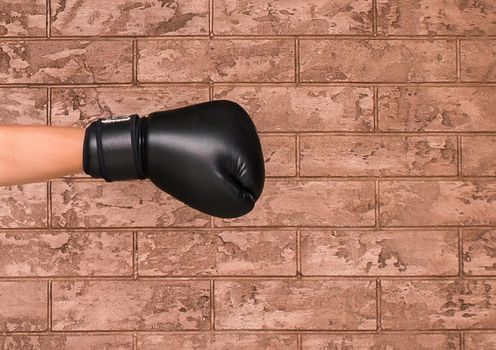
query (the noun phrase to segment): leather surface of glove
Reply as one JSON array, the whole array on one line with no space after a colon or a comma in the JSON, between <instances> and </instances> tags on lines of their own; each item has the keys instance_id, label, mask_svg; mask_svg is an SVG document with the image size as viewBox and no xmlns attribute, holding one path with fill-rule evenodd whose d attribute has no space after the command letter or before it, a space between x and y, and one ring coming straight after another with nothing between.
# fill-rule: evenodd
<instances>
[{"instance_id":1,"label":"leather surface of glove","mask_svg":"<svg viewBox=\"0 0 496 350\"><path fill-rule=\"evenodd\" d=\"M239 105L231 101L223 100L216 100L166 111L154 112L145 117L136 115L98 119L86 128L83 152L83 164L85 173L96 178L104 178L107 182L148 178L159 188L193 208L213 216L224 218L232 218L242 216L252 210L263 189L265 176L264 161L261 145L255 126L246 111Z\"/></svg>"}]
</instances>

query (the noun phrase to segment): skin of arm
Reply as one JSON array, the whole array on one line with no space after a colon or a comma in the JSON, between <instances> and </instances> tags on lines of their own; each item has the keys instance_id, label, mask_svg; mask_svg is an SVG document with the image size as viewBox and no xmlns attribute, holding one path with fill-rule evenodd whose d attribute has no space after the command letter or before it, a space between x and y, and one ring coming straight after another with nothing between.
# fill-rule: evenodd
<instances>
[{"instance_id":1,"label":"skin of arm","mask_svg":"<svg viewBox=\"0 0 496 350\"><path fill-rule=\"evenodd\" d=\"M47 181L51 179L83 172L83 145L85 129L81 128L49 126L11 125L0 126L0 186L8 186Z\"/></svg>"}]
</instances>

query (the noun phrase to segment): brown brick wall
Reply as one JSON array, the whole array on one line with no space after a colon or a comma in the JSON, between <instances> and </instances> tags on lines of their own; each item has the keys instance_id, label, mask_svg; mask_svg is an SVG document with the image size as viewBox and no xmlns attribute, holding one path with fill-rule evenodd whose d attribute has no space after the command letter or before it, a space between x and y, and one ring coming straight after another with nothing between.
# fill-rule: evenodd
<instances>
[{"instance_id":1,"label":"brown brick wall","mask_svg":"<svg viewBox=\"0 0 496 350\"><path fill-rule=\"evenodd\" d=\"M136 113L143 114L214 99L230 99L239 102L250 112L261 136L268 177L265 190L254 211L243 218L227 220L213 218L189 208L144 181L106 183L79 173L49 182L0 188L0 350L26 349L39 350L285 349L304 350L345 349L376 349L463 350L496 349L496 3L492 0L306 0L0 0L0 123L83 127L98 117Z\"/></svg>"}]
</instances>

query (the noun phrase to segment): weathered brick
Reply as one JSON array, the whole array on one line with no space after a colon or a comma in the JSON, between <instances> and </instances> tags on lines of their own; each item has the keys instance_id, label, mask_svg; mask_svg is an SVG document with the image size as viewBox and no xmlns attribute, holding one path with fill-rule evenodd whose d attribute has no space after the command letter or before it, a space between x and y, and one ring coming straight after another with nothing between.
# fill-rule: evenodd
<instances>
[{"instance_id":1,"label":"weathered brick","mask_svg":"<svg viewBox=\"0 0 496 350\"><path fill-rule=\"evenodd\" d=\"M307 82L446 82L456 80L456 44L454 40L351 40L301 39L300 44L300 76L302 81Z\"/></svg>"},{"instance_id":2,"label":"weathered brick","mask_svg":"<svg viewBox=\"0 0 496 350\"><path fill-rule=\"evenodd\" d=\"M372 0L336 0L331 2L319 0L308 0L304 2L299 2L292 0L273 1L261 0L216 0L214 4L214 33L222 35L310 35L327 34L331 35L342 34L372 34Z\"/></svg>"},{"instance_id":3,"label":"weathered brick","mask_svg":"<svg viewBox=\"0 0 496 350\"><path fill-rule=\"evenodd\" d=\"M98 330L179 330L208 329L210 314L209 281L142 281L130 280L128 281L80 281L76 282L54 281L52 286L53 312L52 310L53 329L58 331L79 330L83 331Z\"/></svg>"},{"instance_id":4,"label":"weathered brick","mask_svg":"<svg viewBox=\"0 0 496 350\"><path fill-rule=\"evenodd\" d=\"M198 0L194 1L182 0L177 0L168 3L150 0L115 0L109 1L89 0L77 1L73 0L61 1L52 0L52 36L75 36L82 35L87 36L98 35L102 36L145 35L157 36L166 35L208 35L208 0Z\"/></svg>"},{"instance_id":5,"label":"weathered brick","mask_svg":"<svg viewBox=\"0 0 496 350\"><path fill-rule=\"evenodd\" d=\"M47 294L48 288L47 283L42 281L36 282L30 282L21 281L17 282L0 282L0 332L22 332L43 331L47 329L48 325L48 315L47 311L48 303L48 298Z\"/></svg>"},{"instance_id":6,"label":"weathered brick","mask_svg":"<svg viewBox=\"0 0 496 350\"><path fill-rule=\"evenodd\" d=\"M380 183L380 220L382 225L389 226L421 226L444 225L456 226L461 225L488 225L496 223L496 204L494 200L496 196L496 183L491 181L385 181Z\"/></svg>"},{"instance_id":7,"label":"weathered brick","mask_svg":"<svg viewBox=\"0 0 496 350\"><path fill-rule=\"evenodd\" d=\"M307 329L330 330L368 330L376 328L376 302L375 298L376 288L375 282L369 281L339 281L291 280L287 281L279 280L267 280L253 281L215 281L215 291L216 329Z\"/></svg>"},{"instance_id":8,"label":"weathered brick","mask_svg":"<svg viewBox=\"0 0 496 350\"><path fill-rule=\"evenodd\" d=\"M266 180L263 193L252 212L242 217L234 219L215 219L216 225L229 226L252 226L275 225L290 226L295 225L328 226L372 226L375 222L375 216L374 185L373 181L348 181L296 180L275 180Z\"/></svg>"},{"instance_id":9,"label":"weathered brick","mask_svg":"<svg viewBox=\"0 0 496 350\"><path fill-rule=\"evenodd\" d=\"M143 82L238 82L291 82L295 80L294 47L294 42L290 40L253 40L239 39L199 40L194 39L190 40L143 40L138 43L139 56L138 69L138 81Z\"/></svg>"},{"instance_id":10,"label":"weathered brick","mask_svg":"<svg viewBox=\"0 0 496 350\"><path fill-rule=\"evenodd\" d=\"M458 235L456 230L442 231L330 231L302 230L301 235L301 246L302 274L306 276L317 275L340 276L381 275L385 276L440 275L458 275Z\"/></svg>"},{"instance_id":11,"label":"weathered brick","mask_svg":"<svg viewBox=\"0 0 496 350\"><path fill-rule=\"evenodd\" d=\"M175 232L143 232L138 235L138 270L140 276L181 275L285 275L290 276L296 274L296 231L194 231L186 232L179 231Z\"/></svg>"},{"instance_id":12,"label":"weathered brick","mask_svg":"<svg viewBox=\"0 0 496 350\"><path fill-rule=\"evenodd\" d=\"M67 83L132 83L132 56L131 41L116 40L110 41L101 41L50 40L52 41L8 41L0 43L0 60L7 63L0 70L0 83L42 83L46 84Z\"/></svg>"},{"instance_id":13,"label":"weathered brick","mask_svg":"<svg viewBox=\"0 0 496 350\"><path fill-rule=\"evenodd\" d=\"M301 175L308 176L457 176L457 144L456 137L434 136L377 136L371 135L357 136L302 135L300 139Z\"/></svg>"}]
</instances>

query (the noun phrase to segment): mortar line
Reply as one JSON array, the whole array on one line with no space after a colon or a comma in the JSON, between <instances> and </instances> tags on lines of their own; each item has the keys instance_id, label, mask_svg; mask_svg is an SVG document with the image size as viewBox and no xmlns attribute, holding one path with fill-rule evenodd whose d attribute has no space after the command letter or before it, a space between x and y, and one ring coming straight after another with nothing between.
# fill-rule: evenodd
<instances>
[{"instance_id":1,"label":"mortar line","mask_svg":"<svg viewBox=\"0 0 496 350\"><path fill-rule=\"evenodd\" d=\"M296 174L295 178L298 179L301 177L301 137L300 133L296 133L296 141L295 139L296 145Z\"/></svg>"},{"instance_id":2,"label":"mortar line","mask_svg":"<svg viewBox=\"0 0 496 350\"><path fill-rule=\"evenodd\" d=\"M382 332L382 299L381 301L382 296L381 281L380 276L376 281L376 312L377 332L380 333Z\"/></svg>"},{"instance_id":3,"label":"mortar line","mask_svg":"<svg viewBox=\"0 0 496 350\"><path fill-rule=\"evenodd\" d=\"M212 33L215 40L275 40L291 40L297 37L307 40L329 40L384 41L434 41L449 40L453 41L460 40L481 41L486 42L496 40L496 35L474 35L470 36L458 35L400 35L376 36L372 33L368 34L306 34L302 33L269 35L265 34L238 34L234 35L226 34L218 34ZM74 35L58 35L49 37L50 41L78 40L83 41L115 41L135 38L142 40L155 41L159 40L163 41L172 40L210 40L210 27L208 34L196 34L190 35L186 34L162 35ZM45 36L19 36L1 37L0 42L17 41L47 41L46 33ZM214 22L212 19L212 30L214 26Z\"/></svg>"},{"instance_id":4,"label":"mortar line","mask_svg":"<svg viewBox=\"0 0 496 350\"><path fill-rule=\"evenodd\" d=\"M458 172L460 180L461 180L464 178L463 167L463 136L461 135L457 135L457 145L458 151L457 158L458 168Z\"/></svg>"},{"instance_id":5,"label":"mortar line","mask_svg":"<svg viewBox=\"0 0 496 350\"><path fill-rule=\"evenodd\" d=\"M396 87L441 88L492 88L496 87L496 82L475 81L467 82L445 81L411 82L406 81L384 82L358 81L299 81L297 84L294 80L272 82L268 81L215 81L214 83L221 86L258 87L318 87L322 88L357 87L365 88L380 87ZM99 88L103 87L112 88L129 88L134 87L132 80L129 82L92 82L70 83L54 83L24 82L0 83L0 88L46 88L50 87L55 88ZM206 87L207 83L199 81L160 81L154 82L150 81L138 82L138 86L144 88L192 87Z\"/></svg>"},{"instance_id":6,"label":"mortar line","mask_svg":"<svg viewBox=\"0 0 496 350\"><path fill-rule=\"evenodd\" d=\"M52 315L53 311L52 292L52 282L50 279L48 282L47 289L47 293L48 303L47 307L48 327L48 333L51 333L53 329L53 319Z\"/></svg>"},{"instance_id":7,"label":"mortar line","mask_svg":"<svg viewBox=\"0 0 496 350\"><path fill-rule=\"evenodd\" d=\"M373 89L373 132L375 133L380 132L379 125L379 121L378 116L379 112L378 95L378 86L374 86Z\"/></svg>"},{"instance_id":8,"label":"mortar line","mask_svg":"<svg viewBox=\"0 0 496 350\"><path fill-rule=\"evenodd\" d=\"M210 283L210 330L212 333L215 332L215 280L211 278Z\"/></svg>"},{"instance_id":9,"label":"mortar line","mask_svg":"<svg viewBox=\"0 0 496 350\"><path fill-rule=\"evenodd\" d=\"M45 229L49 232L53 230L52 215L52 183L51 181L47 181L47 185L46 189L47 193L47 226Z\"/></svg>"},{"instance_id":10,"label":"mortar line","mask_svg":"<svg viewBox=\"0 0 496 350\"><path fill-rule=\"evenodd\" d=\"M459 262L458 266L459 272L459 277L463 279L464 273L463 254L463 232L462 228L460 228L457 230L458 238L458 248Z\"/></svg>"},{"instance_id":11,"label":"mortar line","mask_svg":"<svg viewBox=\"0 0 496 350\"><path fill-rule=\"evenodd\" d=\"M380 211L380 183L377 179L374 184L375 200L375 229L377 230L381 230Z\"/></svg>"},{"instance_id":12,"label":"mortar line","mask_svg":"<svg viewBox=\"0 0 496 350\"><path fill-rule=\"evenodd\" d=\"M138 86L138 43L137 39L133 39L132 44L132 85L134 86Z\"/></svg>"},{"instance_id":13,"label":"mortar line","mask_svg":"<svg viewBox=\"0 0 496 350\"><path fill-rule=\"evenodd\" d=\"M138 281L145 282L191 282L220 281L276 281L297 282L302 280L311 281L333 281L337 282L352 281L366 281L370 282L375 281L379 278L383 281L440 281L451 282L458 281L460 278L459 273L447 275L379 275L375 274L367 275L306 275L300 277L293 275L232 275L210 276L181 275L169 276L160 275L150 276L140 276ZM85 282L89 281L110 282L135 282L134 276L74 276L35 276L1 277L2 282L73 282ZM471 281L486 280L496 282L496 275L472 275L463 277L464 280Z\"/></svg>"},{"instance_id":14,"label":"mortar line","mask_svg":"<svg viewBox=\"0 0 496 350\"><path fill-rule=\"evenodd\" d=\"M299 278L303 277L302 270L301 250L301 231L297 228L296 235L296 276Z\"/></svg>"},{"instance_id":15,"label":"mortar line","mask_svg":"<svg viewBox=\"0 0 496 350\"><path fill-rule=\"evenodd\" d=\"M302 338L302 334L298 333L297 336L297 349L299 350L303 350Z\"/></svg>"},{"instance_id":16,"label":"mortar line","mask_svg":"<svg viewBox=\"0 0 496 350\"><path fill-rule=\"evenodd\" d=\"M137 231L133 231L133 240L132 238L133 254L132 259L133 259L132 263L133 273L133 278L136 279L139 277L138 264L139 259L138 242L138 233Z\"/></svg>"},{"instance_id":17,"label":"mortar line","mask_svg":"<svg viewBox=\"0 0 496 350\"><path fill-rule=\"evenodd\" d=\"M459 38L456 41L456 70L457 82L461 82L461 42Z\"/></svg>"},{"instance_id":18,"label":"mortar line","mask_svg":"<svg viewBox=\"0 0 496 350\"><path fill-rule=\"evenodd\" d=\"M215 0L209 0L209 36L210 38L214 38L214 5L213 1Z\"/></svg>"},{"instance_id":19,"label":"mortar line","mask_svg":"<svg viewBox=\"0 0 496 350\"><path fill-rule=\"evenodd\" d=\"M375 37L379 36L378 35L378 26L377 24L378 20L377 1L378 0L372 0L372 35Z\"/></svg>"},{"instance_id":20,"label":"mortar line","mask_svg":"<svg viewBox=\"0 0 496 350\"><path fill-rule=\"evenodd\" d=\"M46 0L46 38L49 39L51 38L51 0Z\"/></svg>"},{"instance_id":21,"label":"mortar line","mask_svg":"<svg viewBox=\"0 0 496 350\"><path fill-rule=\"evenodd\" d=\"M463 330L461 330L459 336L460 350L465 350L465 335Z\"/></svg>"},{"instance_id":22,"label":"mortar line","mask_svg":"<svg viewBox=\"0 0 496 350\"><path fill-rule=\"evenodd\" d=\"M295 67L295 80L296 86L298 86L300 82L300 41L298 37L296 37L295 40L295 48L294 46L295 53L295 58L294 56L295 63L294 61Z\"/></svg>"},{"instance_id":23,"label":"mortar line","mask_svg":"<svg viewBox=\"0 0 496 350\"><path fill-rule=\"evenodd\" d=\"M38 331L26 332L0 332L0 336L27 336L34 335L44 337L62 335L69 336L86 335L90 334L95 335L127 335L132 337L134 333L138 336L145 335L162 335L185 334L192 334L205 335L211 333L210 329L204 330L111 330L65 331L54 331L49 334L45 332ZM227 334L266 334L293 335L298 336L299 334L304 335L359 335L363 334L376 335L378 334L377 330L333 330L311 329L293 329L289 330L281 329L223 329L215 331L218 335ZM493 334L496 328L466 328L462 330L458 329L438 329L391 329L383 330L380 334L397 335L402 334L409 335L432 334L450 334L460 336L460 333L471 334Z\"/></svg>"},{"instance_id":24,"label":"mortar line","mask_svg":"<svg viewBox=\"0 0 496 350\"><path fill-rule=\"evenodd\" d=\"M131 231L135 229L145 232L153 232L157 231L166 232L190 232L192 229L202 231L211 231L213 232L229 230L235 230L241 232L255 230L259 231L288 230L295 230L299 228L303 230L328 230L345 231L349 230L372 231L376 231L376 225L370 225L363 226L355 225L294 225L279 225L274 225L252 226L248 225L230 226L217 226L212 228L208 226L198 227L194 226L187 228L178 226L162 227L147 226L135 227L59 227L51 229L47 227L1 228L0 232L75 232L84 232L88 231L95 232L116 232ZM461 225L458 224L454 225L423 225L381 226L381 230L392 231L408 231L425 230L434 231L455 230ZM471 224L462 226L466 229L496 229L496 224L483 224L477 225Z\"/></svg>"},{"instance_id":25,"label":"mortar line","mask_svg":"<svg viewBox=\"0 0 496 350\"><path fill-rule=\"evenodd\" d=\"M133 332L133 350L138 350L138 342L137 333L135 332Z\"/></svg>"}]
</instances>

